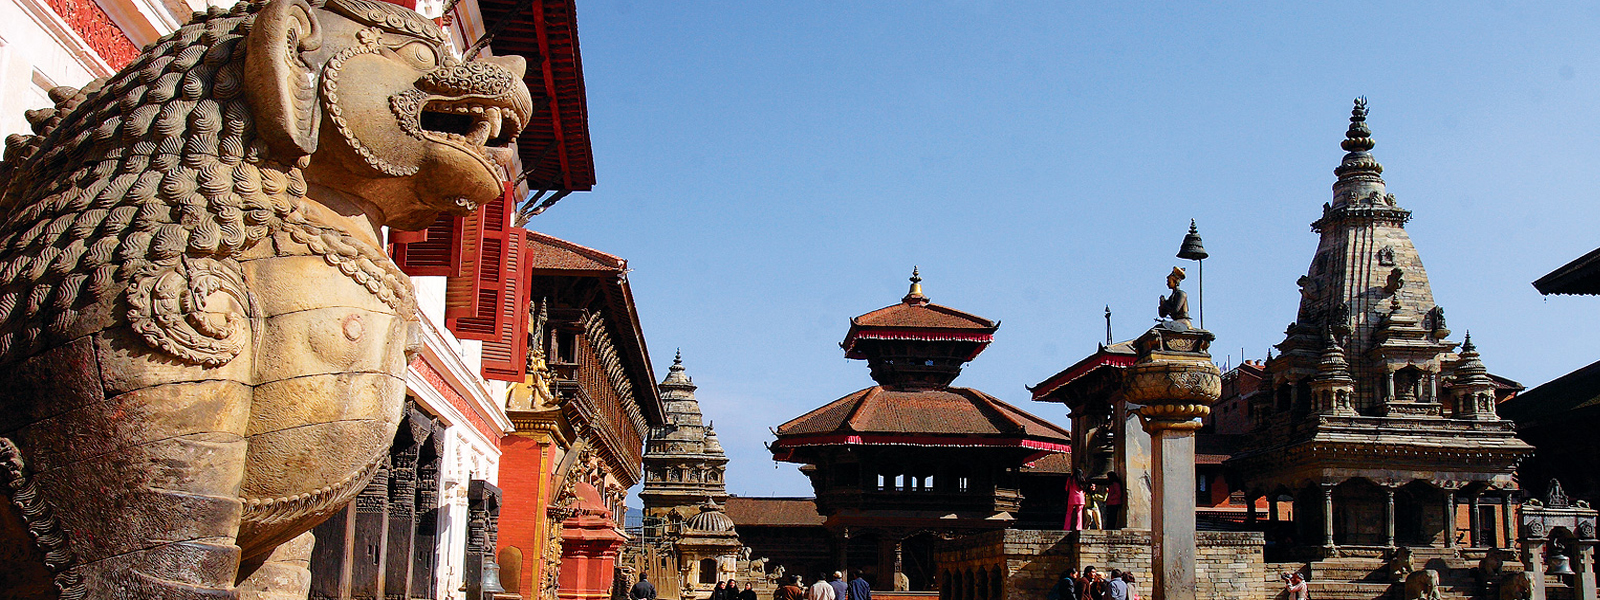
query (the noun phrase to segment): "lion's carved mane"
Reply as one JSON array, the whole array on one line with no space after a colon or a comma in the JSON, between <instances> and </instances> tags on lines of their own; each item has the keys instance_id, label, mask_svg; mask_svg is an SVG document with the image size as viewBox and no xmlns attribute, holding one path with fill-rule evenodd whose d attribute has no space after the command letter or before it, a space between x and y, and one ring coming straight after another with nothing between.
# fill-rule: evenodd
<instances>
[{"instance_id":1,"label":"lion's carved mane","mask_svg":"<svg viewBox=\"0 0 1600 600\"><path fill-rule=\"evenodd\" d=\"M196 15L195 21L147 48L139 59L108 80L98 80L81 90L60 87L50 92L56 108L28 112L36 134L9 136L0 180L0 365L35 353L47 339L67 340L107 325L120 311L148 343L178 358L207 365L223 364L237 354L232 330L245 315L227 315L221 322L199 318L208 295L222 289L249 307L235 259L258 244L298 245L322 257L403 314L410 314L410 283L380 251L334 228L309 221L300 208L307 191L303 157L291 165L274 161L255 128L243 84L244 41L263 3L251 2ZM116 310L85 311L122 293L127 301Z\"/></svg>"}]
</instances>

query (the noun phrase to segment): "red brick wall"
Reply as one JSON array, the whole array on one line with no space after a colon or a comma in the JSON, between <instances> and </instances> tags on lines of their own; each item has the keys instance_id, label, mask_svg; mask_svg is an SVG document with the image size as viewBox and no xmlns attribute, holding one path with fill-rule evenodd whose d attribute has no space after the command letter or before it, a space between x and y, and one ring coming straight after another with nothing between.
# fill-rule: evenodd
<instances>
[{"instance_id":1,"label":"red brick wall","mask_svg":"<svg viewBox=\"0 0 1600 600\"><path fill-rule=\"evenodd\" d=\"M552 450L548 444L541 444L532 438L510 434L500 440L502 454L499 465L499 486L503 492L497 552L509 546L516 546L522 552L522 569L515 588L525 598L536 598L543 562L539 549L545 534L545 508L549 500L548 482ZM505 584L509 588L512 582L506 580Z\"/></svg>"}]
</instances>

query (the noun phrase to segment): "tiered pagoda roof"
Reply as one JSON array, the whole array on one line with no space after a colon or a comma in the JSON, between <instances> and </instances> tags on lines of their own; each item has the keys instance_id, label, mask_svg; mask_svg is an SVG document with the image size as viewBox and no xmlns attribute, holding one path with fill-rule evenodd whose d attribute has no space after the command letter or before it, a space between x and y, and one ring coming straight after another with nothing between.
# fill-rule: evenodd
<instances>
[{"instance_id":1,"label":"tiered pagoda roof","mask_svg":"<svg viewBox=\"0 0 1600 600\"><path fill-rule=\"evenodd\" d=\"M837 445L892 445L938 447L1008 447L1050 452L1069 451L1068 431L978 390L947 385L960 373L961 366L976 356L992 341L998 322L930 302L922 290L920 275L914 270L910 291L901 302L851 319L851 326L841 346L849 358L867 360L878 385L855 392L777 427L778 441L771 445L777 460L796 460L795 448Z\"/></svg>"}]
</instances>

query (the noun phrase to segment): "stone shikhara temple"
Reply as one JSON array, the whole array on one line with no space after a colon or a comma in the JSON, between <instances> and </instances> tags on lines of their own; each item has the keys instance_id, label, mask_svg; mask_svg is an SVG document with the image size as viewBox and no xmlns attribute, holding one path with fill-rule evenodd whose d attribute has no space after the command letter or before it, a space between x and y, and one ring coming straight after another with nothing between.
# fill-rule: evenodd
<instances>
[{"instance_id":1,"label":"stone shikhara temple","mask_svg":"<svg viewBox=\"0 0 1600 600\"><path fill-rule=\"evenodd\" d=\"M1301 299L1296 319L1265 366L1270 390L1249 400L1250 429L1245 447L1226 463L1248 498L1293 496L1294 526L1271 531L1298 556L1382 556L1385 549L1403 546L1442 549L1508 547L1512 536L1510 508L1517 486L1513 476L1519 461L1533 452L1495 412L1498 397L1515 384L1489 375L1469 337L1460 346L1449 340L1443 308L1435 303L1421 259L1404 228L1412 215L1386 191L1367 125L1365 102L1358 99L1343 148L1348 152L1335 172L1334 197L1311 227L1322 237L1307 275L1299 279ZM1460 505L1469 507L1470 534L1458 540L1456 524Z\"/></svg>"}]
</instances>

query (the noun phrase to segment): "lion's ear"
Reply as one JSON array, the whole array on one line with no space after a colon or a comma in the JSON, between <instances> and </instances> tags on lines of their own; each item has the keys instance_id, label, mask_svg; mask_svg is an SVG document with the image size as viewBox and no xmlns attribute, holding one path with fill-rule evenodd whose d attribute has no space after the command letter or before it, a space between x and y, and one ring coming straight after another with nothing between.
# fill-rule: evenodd
<instances>
[{"instance_id":1,"label":"lion's ear","mask_svg":"<svg viewBox=\"0 0 1600 600\"><path fill-rule=\"evenodd\" d=\"M256 129L276 157L287 162L316 151L319 119L316 99L316 80L313 69L305 63L301 54L321 47L321 29L314 11L305 0L271 0L259 12L248 36L245 63L246 94L253 110Z\"/></svg>"}]
</instances>

